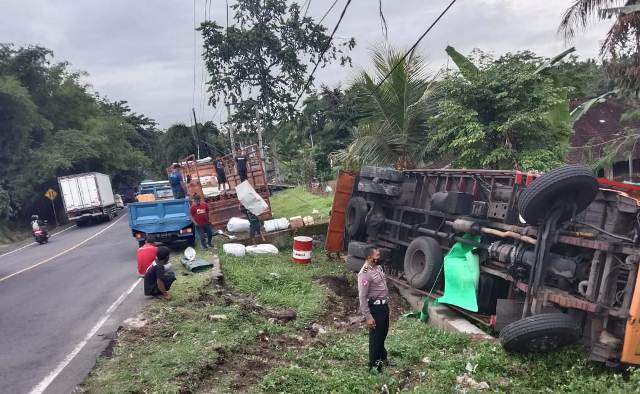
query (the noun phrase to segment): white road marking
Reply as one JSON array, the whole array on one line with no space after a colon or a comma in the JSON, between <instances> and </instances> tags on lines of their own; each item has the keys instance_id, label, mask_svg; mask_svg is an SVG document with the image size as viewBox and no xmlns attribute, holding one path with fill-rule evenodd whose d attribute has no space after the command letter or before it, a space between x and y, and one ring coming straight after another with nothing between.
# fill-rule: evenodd
<instances>
[{"instance_id":1,"label":"white road marking","mask_svg":"<svg viewBox=\"0 0 640 394\"><path fill-rule=\"evenodd\" d=\"M31 243L23 246L17 249L7 252L3 254L0 254L0 258L11 254L26 248L37 244L37 242L33 242ZM62 230L57 232L50 235L50 238L54 236L64 232L70 229L75 227L75 225L72 225Z\"/></svg>"},{"instance_id":2,"label":"white road marking","mask_svg":"<svg viewBox=\"0 0 640 394\"><path fill-rule=\"evenodd\" d=\"M95 234L71 247L61 252L38 263L18 271L14 273L1 278L0 279L0 283L6 280L25 272L44 264L48 262L69 252L74 250L91 240L100 235L112 227L127 215L123 215L114 222L108 226L101 230Z\"/></svg>"},{"instance_id":3,"label":"white road marking","mask_svg":"<svg viewBox=\"0 0 640 394\"><path fill-rule=\"evenodd\" d=\"M126 292L122 293L119 297L106 311L81 342L58 364L56 368L49 373L42 381L30 391L30 394L42 394L56 378L80 352L88 342L98 331L111 316L112 314L126 298L138 285L142 280L142 278L138 278Z\"/></svg>"}]
</instances>

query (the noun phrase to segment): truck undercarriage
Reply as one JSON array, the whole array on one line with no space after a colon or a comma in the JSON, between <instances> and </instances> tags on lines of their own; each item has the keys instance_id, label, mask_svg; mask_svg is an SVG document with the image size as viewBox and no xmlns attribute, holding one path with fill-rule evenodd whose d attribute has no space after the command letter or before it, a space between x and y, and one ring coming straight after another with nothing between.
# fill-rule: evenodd
<instances>
[{"instance_id":1,"label":"truck undercarriage","mask_svg":"<svg viewBox=\"0 0 640 394\"><path fill-rule=\"evenodd\" d=\"M399 280L433 297L448 292L444 282L450 286L469 279L462 275L447 277L445 255L456 244L467 245L473 250L471 259L478 262L479 276L473 280L478 310L470 310L452 305L473 319L498 331L505 350L521 352L552 350L560 346L579 341L588 349L590 359L611 364L640 362L640 325L636 320L640 311L640 291L635 291L640 249L637 244L640 228L638 200L628 193L614 189L615 184L600 185L587 168L579 166L565 166L541 175L511 171L473 170L417 170L401 172L386 168L364 167L357 178L346 212L346 232L349 253L348 264L355 271L363 264L365 250L372 245L380 248L386 269Z\"/></svg>"}]
</instances>

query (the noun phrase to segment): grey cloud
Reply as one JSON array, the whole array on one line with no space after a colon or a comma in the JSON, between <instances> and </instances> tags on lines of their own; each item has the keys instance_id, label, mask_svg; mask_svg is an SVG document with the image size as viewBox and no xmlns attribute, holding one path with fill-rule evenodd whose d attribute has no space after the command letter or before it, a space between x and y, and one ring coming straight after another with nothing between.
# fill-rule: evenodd
<instances>
[{"instance_id":1,"label":"grey cloud","mask_svg":"<svg viewBox=\"0 0 640 394\"><path fill-rule=\"evenodd\" d=\"M58 58L70 61L74 68L90 72L88 80L97 91L110 98L128 100L134 109L158 120L163 128L180 121L189 123L189 115L193 100L193 2L184 0L3 0L0 6L0 35L2 41L20 44L41 44L53 50ZM449 44L464 52L477 48L494 53L530 49L541 55L551 56L563 49L564 43L555 33L561 14L572 0L460 0L425 40L420 48L434 71L447 63L444 48ZM354 0L337 34L339 38L355 37L358 45L352 54L354 67L350 69L332 65L318 70L316 84L324 83L331 85L348 82L358 69L370 67L368 48L383 41L376 0ZM384 9L389 28L389 40L392 45L406 48L411 45L449 1L445 0L384 0ZM607 23L600 23L579 37L575 44L580 55L590 57L597 55L599 43L607 28ZM204 98L201 85L202 62L199 57L201 41L197 35L196 109L200 119L220 120L221 113L211 108L203 108ZM327 10L332 0L311 0L310 14L319 18ZM223 24L225 12L224 1L212 0L212 17ZM324 23L332 29L345 1L340 1ZM205 0L195 0L198 23L204 18Z\"/></svg>"}]
</instances>

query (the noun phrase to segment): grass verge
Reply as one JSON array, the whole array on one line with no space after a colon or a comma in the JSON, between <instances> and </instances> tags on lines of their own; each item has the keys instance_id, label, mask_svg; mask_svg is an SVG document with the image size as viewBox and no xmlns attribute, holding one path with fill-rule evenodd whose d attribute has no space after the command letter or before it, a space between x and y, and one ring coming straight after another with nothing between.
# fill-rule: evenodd
<instances>
[{"instance_id":1,"label":"grass verge","mask_svg":"<svg viewBox=\"0 0 640 394\"><path fill-rule=\"evenodd\" d=\"M83 386L81 391L103 393L144 392L167 393L206 391L214 384L216 392L231 392L243 389L259 380L272 363L248 358L244 363L251 362L257 376L232 376L246 367L242 362L238 366L230 355L248 353L259 342L275 336L291 338L298 337L301 330L321 315L328 300L327 290L313 279L325 275L340 275L344 270L336 263L324 262L307 266L295 265L282 256L290 255L284 251L281 255L237 258L223 255L223 268L229 288L222 291L214 289L208 272L194 274L185 270L175 257L171 261L178 278L171 290L173 300L156 302L145 310L144 318L147 322L143 328L121 330L110 355L101 358ZM277 324L255 312L229 303L224 296L230 291L251 295L260 304L297 310L297 319L288 324Z\"/></svg>"},{"instance_id":2,"label":"grass verge","mask_svg":"<svg viewBox=\"0 0 640 394\"><path fill-rule=\"evenodd\" d=\"M288 218L295 216L305 216L310 215L320 218L327 218L332 205L333 195L316 195L305 190L302 186L298 187L282 191L274 194L270 199L273 216L275 218L283 217ZM319 213L315 215L313 213L315 208Z\"/></svg>"},{"instance_id":3,"label":"grass verge","mask_svg":"<svg viewBox=\"0 0 640 394\"><path fill-rule=\"evenodd\" d=\"M380 375L367 373L367 335L361 323L345 322L355 312L353 275L344 272L341 264L315 256L314 264L306 266L292 264L284 250L280 255L238 258L221 256L227 287L215 290L207 273L192 274L177 266L178 280L172 289L173 299L168 302L158 301L145 311L146 327L122 330L111 355L102 357L82 388L85 392L108 393L135 392L171 393L186 392L220 393L225 392L307 393L370 393L411 391L421 393L466 392L556 392L579 393L602 392L635 392L640 382L640 372L618 373L587 361L579 349L571 349L551 354L522 356L505 353L497 342L476 341L466 336L438 330L412 319L393 320L387 344L390 356L397 364ZM250 297L258 304L278 308L291 308L297 310L297 319L286 324L277 323L255 311L229 301L229 293ZM313 322L321 322L327 333L317 333L310 328ZM397 298L392 303L399 305Z\"/></svg>"}]
</instances>

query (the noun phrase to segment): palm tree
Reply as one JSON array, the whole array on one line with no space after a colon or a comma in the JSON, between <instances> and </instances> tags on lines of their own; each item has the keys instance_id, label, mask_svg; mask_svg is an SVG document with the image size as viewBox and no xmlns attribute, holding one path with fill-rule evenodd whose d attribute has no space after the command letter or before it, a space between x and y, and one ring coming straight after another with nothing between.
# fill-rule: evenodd
<instances>
[{"instance_id":1,"label":"palm tree","mask_svg":"<svg viewBox=\"0 0 640 394\"><path fill-rule=\"evenodd\" d=\"M609 59L608 68L615 79L618 87L636 94L640 93L640 33L640 0L575 0L574 4L566 10L562 18L558 31L567 40L571 40L575 37L577 30L586 28L590 22L596 19L605 19L616 18L602 43L601 50L601 55Z\"/></svg>"},{"instance_id":2,"label":"palm tree","mask_svg":"<svg viewBox=\"0 0 640 394\"><path fill-rule=\"evenodd\" d=\"M402 60L403 53L390 47L380 47L373 50L374 74L362 71L350 87L355 95L356 107L365 114L355 132L353 142L346 148L332 154L332 159L340 163L346 168L358 168L363 165L395 166L397 168L414 168L423 162L427 145L425 141L429 131L428 119L433 106L429 105L428 100L430 81L425 71L425 61L420 55L414 52ZM388 73L397 65L393 72Z\"/></svg>"}]
</instances>

